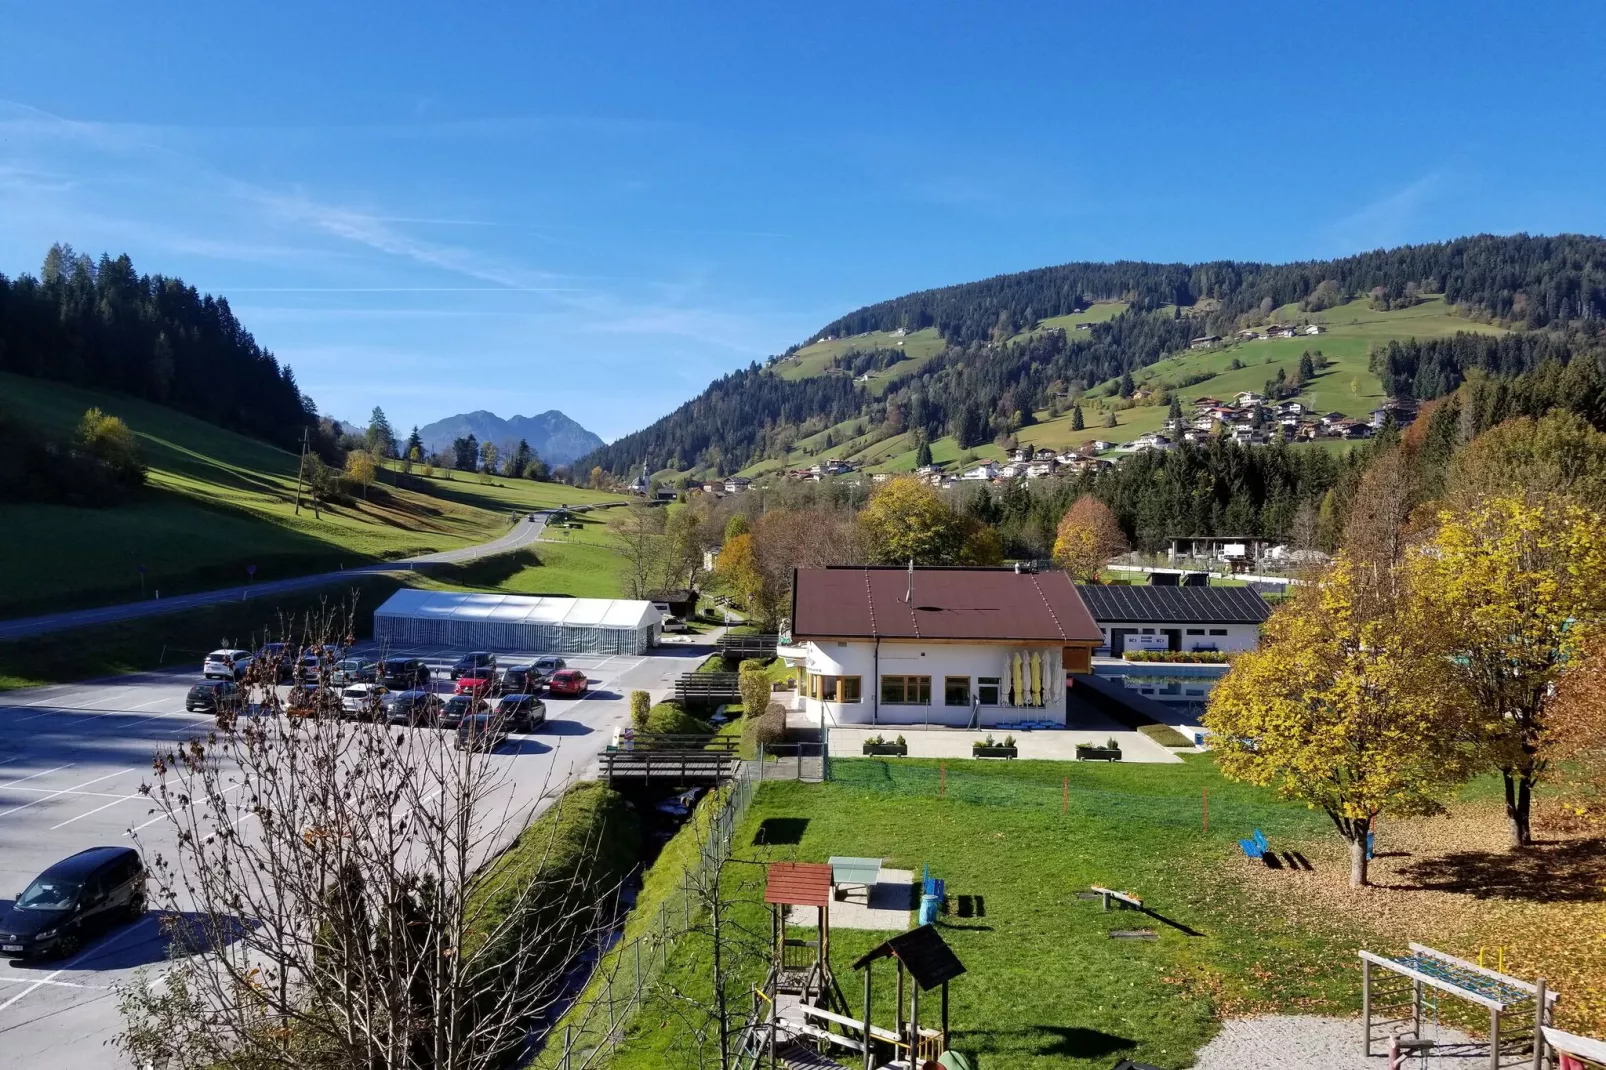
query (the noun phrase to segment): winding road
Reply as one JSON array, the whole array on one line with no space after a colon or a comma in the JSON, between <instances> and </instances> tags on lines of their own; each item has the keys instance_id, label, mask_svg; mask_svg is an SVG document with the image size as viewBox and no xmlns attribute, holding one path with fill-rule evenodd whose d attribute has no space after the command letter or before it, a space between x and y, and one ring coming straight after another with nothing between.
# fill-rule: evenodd
<instances>
[{"instance_id":1,"label":"winding road","mask_svg":"<svg viewBox=\"0 0 1606 1070\"><path fill-rule=\"evenodd\" d=\"M548 523L549 511L538 511L520 519L508 533L486 543L435 553L334 571L177 596L0 621L0 641L32 637L61 630L159 615L234 601L242 601L319 587L342 579L380 573L412 570L417 565L462 563L519 549L536 541Z\"/></svg>"}]
</instances>

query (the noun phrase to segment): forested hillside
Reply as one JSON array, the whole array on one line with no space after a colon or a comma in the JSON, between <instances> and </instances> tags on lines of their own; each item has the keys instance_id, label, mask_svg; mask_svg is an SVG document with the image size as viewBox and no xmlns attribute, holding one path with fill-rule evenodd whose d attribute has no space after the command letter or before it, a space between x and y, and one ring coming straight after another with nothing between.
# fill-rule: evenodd
<instances>
[{"instance_id":1,"label":"forested hillside","mask_svg":"<svg viewBox=\"0 0 1606 1070\"><path fill-rule=\"evenodd\" d=\"M280 446L298 447L303 428L316 424L315 405L299 391L292 371L261 346L234 316L225 298L201 294L178 278L137 274L129 256L103 256L97 261L59 244L47 253L40 276L0 277L0 370L138 397Z\"/></svg>"},{"instance_id":2,"label":"forested hillside","mask_svg":"<svg viewBox=\"0 0 1606 1070\"><path fill-rule=\"evenodd\" d=\"M580 460L577 472L598 467L618 478L640 469L728 474L770 461L789 464L800 441L827 448L851 439L856 453L871 462L944 439L964 451L1012 436L1038 441L1028 428L1059 415L1085 393L1131 395L1134 373L1188 350L1191 339L1220 335L1230 346L1238 329L1290 317L1348 334L1344 346L1366 346L1348 363L1374 386L1354 383L1345 396L1357 416L1386 396L1438 397L1456 389L1473 369L1501 376L1522 375L1549 358L1566 365L1578 352L1599 355L1606 318L1606 239L1579 236L1485 236L1287 265L1217 262L1197 265L1071 264L913 294L864 308L829 324L806 346L729 376L654 424ZM1149 385L1167 390L1208 382L1229 369L1221 365L1155 380ZM1278 351L1275 344L1231 359L1233 370ZM1065 325L1065 317L1091 307L1122 311ZM1260 389L1273 369L1236 389Z\"/></svg>"}]
</instances>

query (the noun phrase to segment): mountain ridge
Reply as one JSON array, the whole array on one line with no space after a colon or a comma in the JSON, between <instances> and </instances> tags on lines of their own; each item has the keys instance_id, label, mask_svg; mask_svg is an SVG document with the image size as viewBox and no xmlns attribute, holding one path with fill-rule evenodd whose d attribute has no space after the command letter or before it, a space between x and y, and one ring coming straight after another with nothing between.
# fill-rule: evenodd
<instances>
[{"instance_id":1,"label":"mountain ridge","mask_svg":"<svg viewBox=\"0 0 1606 1070\"><path fill-rule=\"evenodd\" d=\"M454 439L473 434L479 442L491 441L501 449L511 450L522 438L549 465L565 465L604 446L604 440L560 411L555 409L532 416L517 415L504 419L487 410L456 414L420 427L419 433L427 449L433 452L450 449Z\"/></svg>"}]
</instances>

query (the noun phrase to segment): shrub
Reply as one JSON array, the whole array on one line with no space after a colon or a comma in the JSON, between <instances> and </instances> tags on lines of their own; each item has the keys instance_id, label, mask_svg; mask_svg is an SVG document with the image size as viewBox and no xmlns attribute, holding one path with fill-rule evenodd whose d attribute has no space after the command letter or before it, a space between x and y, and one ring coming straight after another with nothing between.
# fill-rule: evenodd
<instances>
[{"instance_id":1,"label":"shrub","mask_svg":"<svg viewBox=\"0 0 1606 1070\"><path fill-rule=\"evenodd\" d=\"M779 703L771 702L764 708L764 712L756 717L749 715L744 721L741 739L741 756L745 759L757 758L760 745L768 747L785 741L786 734L786 708Z\"/></svg>"},{"instance_id":2,"label":"shrub","mask_svg":"<svg viewBox=\"0 0 1606 1070\"><path fill-rule=\"evenodd\" d=\"M772 658L761 658L755 657L753 658L746 658L741 660L738 669L739 672L747 672L749 671L764 672Z\"/></svg>"},{"instance_id":3,"label":"shrub","mask_svg":"<svg viewBox=\"0 0 1606 1070\"><path fill-rule=\"evenodd\" d=\"M631 720L633 726L638 732L646 730L652 704L648 692L641 690L635 690L630 693L629 699Z\"/></svg>"},{"instance_id":4,"label":"shrub","mask_svg":"<svg viewBox=\"0 0 1606 1070\"><path fill-rule=\"evenodd\" d=\"M738 689L742 699L745 716L750 716L756 711L767 711L771 687L767 675L760 669L756 670L744 669L738 677Z\"/></svg>"}]
</instances>

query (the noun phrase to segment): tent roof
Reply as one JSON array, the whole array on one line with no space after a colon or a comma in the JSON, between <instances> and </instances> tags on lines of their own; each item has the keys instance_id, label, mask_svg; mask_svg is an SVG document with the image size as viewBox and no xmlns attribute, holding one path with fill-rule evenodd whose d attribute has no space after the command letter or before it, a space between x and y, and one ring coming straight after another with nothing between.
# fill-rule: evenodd
<instances>
[{"instance_id":1,"label":"tent roof","mask_svg":"<svg viewBox=\"0 0 1606 1070\"><path fill-rule=\"evenodd\" d=\"M376 610L376 616L521 624L543 624L620 629L637 629L659 621L662 615L648 601L581 598L561 596L533 596L401 589Z\"/></svg>"}]
</instances>

